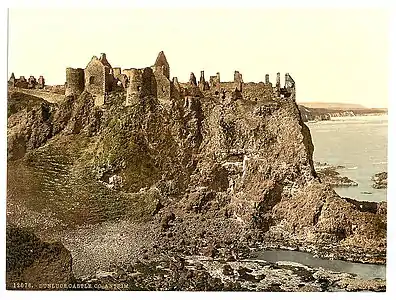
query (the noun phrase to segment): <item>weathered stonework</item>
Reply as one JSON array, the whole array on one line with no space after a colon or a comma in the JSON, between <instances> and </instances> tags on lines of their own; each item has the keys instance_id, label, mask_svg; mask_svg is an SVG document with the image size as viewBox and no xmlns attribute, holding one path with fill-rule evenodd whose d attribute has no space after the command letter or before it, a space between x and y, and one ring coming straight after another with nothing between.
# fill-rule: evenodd
<instances>
[{"instance_id":1,"label":"weathered stonework","mask_svg":"<svg viewBox=\"0 0 396 300\"><path fill-rule=\"evenodd\" d=\"M178 79L177 77L173 77L171 85L171 98L176 99L178 99L182 98L182 89L178 81Z\"/></svg>"},{"instance_id":2,"label":"weathered stonework","mask_svg":"<svg viewBox=\"0 0 396 300\"><path fill-rule=\"evenodd\" d=\"M218 72L217 71L216 76L210 76L210 88L215 90L215 94L220 92L220 73Z\"/></svg>"},{"instance_id":3,"label":"weathered stonework","mask_svg":"<svg viewBox=\"0 0 396 300\"><path fill-rule=\"evenodd\" d=\"M295 83L293 79L288 72L287 74L286 72L285 77L285 88L289 90L293 89L295 85Z\"/></svg>"},{"instance_id":4,"label":"weathered stonework","mask_svg":"<svg viewBox=\"0 0 396 300\"><path fill-rule=\"evenodd\" d=\"M30 75L27 81L24 75L19 77L21 78L17 79L16 80L14 73L12 73L9 80L8 81L8 85L11 87L26 89L43 89L45 86L45 81L43 76L41 75L37 81L34 76Z\"/></svg>"},{"instance_id":5,"label":"weathered stonework","mask_svg":"<svg viewBox=\"0 0 396 300\"><path fill-rule=\"evenodd\" d=\"M117 67L116 67L114 68L113 69L114 78L115 76L117 78L120 74L121 76L121 68Z\"/></svg>"},{"instance_id":6,"label":"weathered stonework","mask_svg":"<svg viewBox=\"0 0 396 300\"><path fill-rule=\"evenodd\" d=\"M201 74L199 82L199 87L201 91L205 91L210 89L209 83L206 80L205 82L204 71L201 71Z\"/></svg>"},{"instance_id":7,"label":"weathered stonework","mask_svg":"<svg viewBox=\"0 0 396 300\"><path fill-rule=\"evenodd\" d=\"M265 77L265 84L270 84L269 74L266 74Z\"/></svg>"},{"instance_id":8,"label":"weathered stonework","mask_svg":"<svg viewBox=\"0 0 396 300\"><path fill-rule=\"evenodd\" d=\"M34 76L30 76L28 80L28 88L32 89L36 87L37 83L37 81L35 77Z\"/></svg>"},{"instance_id":9,"label":"weathered stonework","mask_svg":"<svg viewBox=\"0 0 396 300\"><path fill-rule=\"evenodd\" d=\"M20 77L15 83L15 87L22 88L28 88L29 85L28 82L24 76L20 76Z\"/></svg>"},{"instance_id":10,"label":"weathered stonework","mask_svg":"<svg viewBox=\"0 0 396 300\"><path fill-rule=\"evenodd\" d=\"M66 74L65 95L68 96L77 96L81 94L84 90L85 86L85 77L84 70L80 68L75 69L73 68L67 68L66 70Z\"/></svg>"},{"instance_id":11,"label":"weathered stonework","mask_svg":"<svg viewBox=\"0 0 396 300\"><path fill-rule=\"evenodd\" d=\"M128 76L125 74L121 74L116 77L118 79L119 85L125 89L127 88L129 81Z\"/></svg>"},{"instance_id":12,"label":"weathered stonework","mask_svg":"<svg viewBox=\"0 0 396 300\"><path fill-rule=\"evenodd\" d=\"M113 70L104 53L102 53L99 59L95 55L90 61L85 69L85 90L93 95L95 99L95 105L98 106L103 105L105 101L105 97L106 93L112 91L113 87L114 80Z\"/></svg>"},{"instance_id":13,"label":"weathered stonework","mask_svg":"<svg viewBox=\"0 0 396 300\"><path fill-rule=\"evenodd\" d=\"M239 72L239 71L235 71L234 74L234 81L236 86L235 87L237 91L242 92L242 88L243 84L242 74L240 73Z\"/></svg>"},{"instance_id":14,"label":"weathered stonework","mask_svg":"<svg viewBox=\"0 0 396 300\"><path fill-rule=\"evenodd\" d=\"M193 86L197 86L197 83L196 78L193 72L191 72L190 75L189 84Z\"/></svg>"},{"instance_id":15,"label":"weathered stonework","mask_svg":"<svg viewBox=\"0 0 396 300\"><path fill-rule=\"evenodd\" d=\"M280 78L280 74L278 71L276 81L276 88L279 90L281 87Z\"/></svg>"},{"instance_id":16,"label":"weathered stonework","mask_svg":"<svg viewBox=\"0 0 396 300\"><path fill-rule=\"evenodd\" d=\"M41 75L38 80L37 84L37 88L42 89L45 87L45 80L43 76Z\"/></svg>"},{"instance_id":17,"label":"weathered stonework","mask_svg":"<svg viewBox=\"0 0 396 300\"><path fill-rule=\"evenodd\" d=\"M169 79L170 78L165 75L166 74L166 70L163 65L161 71L157 69L155 69L154 73L157 90L156 94L158 99L169 100L170 100L171 96L171 83Z\"/></svg>"},{"instance_id":18,"label":"weathered stonework","mask_svg":"<svg viewBox=\"0 0 396 300\"><path fill-rule=\"evenodd\" d=\"M14 73L12 73L9 80L8 81L8 85L14 87L15 87L16 79Z\"/></svg>"},{"instance_id":19,"label":"weathered stonework","mask_svg":"<svg viewBox=\"0 0 396 300\"><path fill-rule=\"evenodd\" d=\"M129 83L127 89L127 96L125 106L133 105L138 104L144 97L151 96L157 96L157 89L156 78L153 73L152 69L147 67L143 69L134 69L124 70L128 73Z\"/></svg>"},{"instance_id":20,"label":"weathered stonework","mask_svg":"<svg viewBox=\"0 0 396 300\"><path fill-rule=\"evenodd\" d=\"M168 80L170 77L170 69L167 60L163 51L161 51L158 55L158 56L153 67L154 74L155 73L162 73Z\"/></svg>"},{"instance_id":21,"label":"weathered stonework","mask_svg":"<svg viewBox=\"0 0 396 300\"><path fill-rule=\"evenodd\" d=\"M290 97L295 98L295 83L293 79L288 72L285 75L285 87L280 89L280 93L281 97Z\"/></svg>"}]
</instances>

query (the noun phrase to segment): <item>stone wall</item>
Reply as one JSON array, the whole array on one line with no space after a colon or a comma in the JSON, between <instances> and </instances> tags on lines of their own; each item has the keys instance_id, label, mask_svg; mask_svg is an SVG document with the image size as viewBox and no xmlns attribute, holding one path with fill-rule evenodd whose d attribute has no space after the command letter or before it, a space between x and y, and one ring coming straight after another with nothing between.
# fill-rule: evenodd
<instances>
[{"instance_id":1,"label":"stone wall","mask_svg":"<svg viewBox=\"0 0 396 300\"><path fill-rule=\"evenodd\" d=\"M154 73L156 84L157 90L156 95L157 93L157 98L161 100L170 100L171 96L171 83L169 79L162 73L164 72L156 71Z\"/></svg>"},{"instance_id":2,"label":"stone wall","mask_svg":"<svg viewBox=\"0 0 396 300\"><path fill-rule=\"evenodd\" d=\"M28 82L24 76L20 76L20 78L15 82L14 86L18 88L25 88L27 89L29 84L28 83Z\"/></svg>"},{"instance_id":3,"label":"stone wall","mask_svg":"<svg viewBox=\"0 0 396 300\"><path fill-rule=\"evenodd\" d=\"M258 83L254 83L250 82L251 83L244 83L243 86L242 95L243 99L247 100L251 100L255 101L260 100L270 100L272 96L272 85L268 84L264 84L263 82Z\"/></svg>"},{"instance_id":4,"label":"stone wall","mask_svg":"<svg viewBox=\"0 0 396 300\"><path fill-rule=\"evenodd\" d=\"M101 106L105 104L105 99L106 99L104 94L100 94L96 95L93 95L94 101L94 105L97 106Z\"/></svg>"},{"instance_id":5,"label":"stone wall","mask_svg":"<svg viewBox=\"0 0 396 300\"><path fill-rule=\"evenodd\" d=\"M121 68L117 67L113 68L113 73L114 77L116 77L117 78L120 74L121 76Z\"/></svg>"},{"instance_id":6,"label":"stone wall","mask_svg":"<svg viewBox=\"0 0 396 300\"><path fill-rule=\"evenodd\" d=\"M23 93L29 95L35 96L43 99L49 102L56 103L57 103L61 102L65 100L65 95L60 94L56 93L52 93L47 91L34 89L20 88L14 87L16 88L11 88L12 90Z\"/></svg>"},{"instance_id":7,"label":"stone wall","mask_svg":"<svg viewBox=\"0 0 396 300\"><path fill-rule=\"evenodd\" d=\"M178 81L178 79L177 77L173 77L171 85L171 98L174 99L181 99L182 95L182 88Z\"/></svg>"},{"instance_id":8,"label":"stone wall","mask_svg":"<svg viewBox=\"0 0 396 300\"><path fill-rule=\"evenodd\" d=\"M235 90L235 83L233 82L220 82L220 88L227 91Z\"/></svg>"}]
</instances>

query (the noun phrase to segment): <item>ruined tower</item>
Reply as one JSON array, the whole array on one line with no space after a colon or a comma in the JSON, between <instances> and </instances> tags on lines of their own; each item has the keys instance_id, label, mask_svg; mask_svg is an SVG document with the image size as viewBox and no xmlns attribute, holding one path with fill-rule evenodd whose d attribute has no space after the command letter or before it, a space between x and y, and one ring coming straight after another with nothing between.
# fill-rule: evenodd
<instances>
[{"instance_id":1,"label":"ruined tower","mask_svg":"<svg viewBox=\"0 0 396 300\"><path fill-rule=\"evenodd\" d=\"M143 71L140 69L130 69L129 72L129 84L127 90L127 96L125 105L127 106L137 104L140 102L140 98L144 95L142 94L143 76Z\"/></svg>"},{"instance_id":2,"label":"ruined tower","mask_svg":"<svg viewBox=\"0 0 396 300\"><path fill-rule=\"evenodd\" d=\"M209 85L208 84L205 80L204 71L201 71L201 73L199 83L199 89L202 91L207 90L209 89Z\"/></svg>"},{"instance_id":3,"label":"ruined tower","mask_svg":"<svg viewBox=\"0 0 396 300\"><path fill-rule=\"evenodd\" d=\"M269 78L269 74L266 74L265 77L265 84L270 84Z\"/></svg>"},{"instance_id":4,"label":"ruined tower","mask_svg":"<svg viewBox=\"0 0 396 300\"><path fill-rule=\"evenodd\" d=\"M127 96L125 105L127 106L134 105L140 103L141 99L148 96L157 96L157 86L155 78L152 69L147 67L143 69L135 69L133 68L128 70L129 82L127 89Z\"/></svg>"},{"instance_id":5,"label":"ruined tower","mask_svg":"<svg viewBox=\"0 0 396 300\"><path fill-rule=\"evenodd\" d=\"M68 96L78 96L84 91L85 85L85 81L84 70L80 68L75 69L73 68L67 68L66 71L66 78L65 95Z\"/></svg>"},{"instance_id":6,"label":"ruined tower","mask_svg":"<svg viewBox=\"0 0 396 300\"><path fill-rule=\"evenodd\" d=\"M235 71L234 74L234 79L235 87L237 91L242 92L242 85L243 83L242 74L238 72L240 71Z\"/></svg>"},{"instance_id":7,"label":"ruined tower","mask_svg":"<svg viewBox=\"0 0 396 300\"><path fill-rule=\"evenodd\" d=\"M88 64L84 71L85 83L85 87L86 91L90 93L94 96L95 100L95 105L99 106L104 104L105 100L105 94L111 91L113 87L114 76L113 75L113 70L104 53L102 53L99 59L95 55Z\"/></svg>"},{"instance_id":8,"label":"ruined tower","mask_svg":"<svg viewBox=\"0 0 396 300\"><path fill-rule=\"evenodd\" d=\"M278 71L276 79L276 88L279 90L281 87L280 78L280 74Z\"/></svg>"}]
</instances>

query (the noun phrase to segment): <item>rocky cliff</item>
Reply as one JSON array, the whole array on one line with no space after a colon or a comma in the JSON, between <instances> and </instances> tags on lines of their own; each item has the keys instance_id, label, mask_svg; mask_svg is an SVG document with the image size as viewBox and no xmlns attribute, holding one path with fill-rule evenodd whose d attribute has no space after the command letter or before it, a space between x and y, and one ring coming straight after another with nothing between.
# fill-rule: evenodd
<instances>
[{"instance_id":1,"label":"rocky cliff","mask_svg":"<svg viewBox=\"0 0 396 300\"><path fill-rule=\"evenodd\" d=\"M54 104L31 97L23 104L18 93L9 94L8 141L8 171L7 220L32 227L48 235L82 226L127 220L133 222L136 233L150 232L149 236L141 235L139 243L130 244L130 252L136 247L135 257L145 259L170 251L180 251L187 254L205 253L210 256L235 254L232 249L257 245L293 246L305 250L354 260L384 262L386 247L386 207L384 203L368 205L339 197L330 187L320 182L314 169L312 155L314 150L309 130L304 124L296 102L289 98L259 99L255 101L239 99L222 99L208 95L182 100L161 101L152 97L146 97L137 104L125 108L125 92L111 93L106 105L95 108L92 96L85 92L76 99L69 97L62 103Z\"/></svg>"},{"instance_id":2,"label":"rocky cliff","mask_svg":"<svg viewBox=\"0 0 396 300\"><path fill-rule=\"evenodd\" d=\"M378 115L387 114L387 109L379 108L365 108L363 107L359 108L357 107L353 108L343 107L345 108L337 107L327 107L326 103L322 103L323 107L320 107L318 103L314 107L310 107L303 105L298 105L299 109L301 113L301 116L304 122L311 121L320 121L329 120L334 117L348 117L355 116L374 115Z\"/></svg>"}]
</instances>

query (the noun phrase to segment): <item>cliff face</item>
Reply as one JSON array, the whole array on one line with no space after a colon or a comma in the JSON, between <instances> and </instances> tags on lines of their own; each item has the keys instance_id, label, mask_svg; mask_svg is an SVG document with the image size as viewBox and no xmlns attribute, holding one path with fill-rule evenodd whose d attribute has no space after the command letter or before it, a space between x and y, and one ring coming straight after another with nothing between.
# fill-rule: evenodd
<instances>
[{"instance_id":1,"label":"cliff face","mask_svg":"<svg viewBox=\"0 0 396 300\"><path fill-rule=\"evenodd\" d=\"M363 108L365 107L357 108L350 108L346 107L342 108L333 107L335 108L327 107L326 103L323 103L323 107L309 107L302 105L298 105L299 109L301 113L302 120L305 122L310 121L320 121L329 120L334 117L346 117L366 115L378 115L387 114L387 109L375 108Z\"/></svg>"},{"instance_id":2,"label":"cliff face","mask_svg":"<svg viewBox=\"0 0 396 300\"><path fill-rule=\"evenodd\" d=\"M159 235L155 237L159 244L176 244L183 238L183 246L194 240L196 248L230 239L236 243L244 236L248 239L263 242L274 240L285 246L295 239L297 245L317 244L321 242L354 248L356 253L386 251L386 214L375 206L367 210L338 196L317 178L312 162L313 146L309 130L304 124L296 103L288 98L267 100L219 99L208 95L184 100L160 101L154 98L146 98L136 105L124 107L125 93L111 93L107 106L94 107L91 95L84 92L78 99L51 106L51 113L44 121L41 114L30 114L28 107L10 115L8 124L9 140L26 140L29 146L20 151L16 142L9 144L8 189L7 207L10 219L18 219L20 224L33 222L14 207L22 207L39 213L45 207L50 213L52 219L65 228L123 218L144 223L150 222ZM34 136L13 119L25 124L27 120L33 120ZM47 230L58 226L45 224ZM164 235L160 232L169 231L173 233Z\"/></svg>"}]
</instances>

